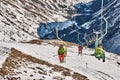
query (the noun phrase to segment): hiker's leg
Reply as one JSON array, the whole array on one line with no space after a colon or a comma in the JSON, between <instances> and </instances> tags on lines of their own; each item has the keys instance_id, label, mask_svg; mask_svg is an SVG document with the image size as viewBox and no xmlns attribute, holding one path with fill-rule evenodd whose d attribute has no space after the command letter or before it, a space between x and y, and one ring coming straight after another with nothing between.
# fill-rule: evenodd
<instances>
[{"instance_id":1,"label":"hiker's leg","mask_svg":"<svg viewBox=\"0 0 120 80\"><path fill-rule=\"evenodd\" d=\"M62 57L60 53L59 58L60 63L61 61L62 58L60 57Z\"/></svg>"},{"instance_id":2,"label":"hiker's leg","mask_svg":"<svg viewBox=\"0 0 120 80\"><path fill-rule=\"evenodd\" d=\"M63 63L64 59L64 54L62 54L61 56L61 60Z\"/></svg>"},{"instance_id":3,"label":"hiker's leg","mask_svg":"<svg viewBox=\"0 0 120 80\"><path fill-rule=\"evenodd\" d=\"M105 62L105 53L103 56L103 62Z\"/></svg>"},{"instance_id":4,"label":"hiker's leg","mask_svg":"<svg viewBox=\"0 0 120 80\"><path fill-rule=\"evenodd\" d=\"M79 54L79 49L78 51L78 56Z\"/></svg>"},{"instance_id":5,"label":"hiker's leg","mask_svg":"<svg viewBox=\"0 0 120 80\"><path fill-rule=\"evenodd\" d=\"M82 55L82 49L81 51L81 57Z\"/></svg>"}]
</instances>

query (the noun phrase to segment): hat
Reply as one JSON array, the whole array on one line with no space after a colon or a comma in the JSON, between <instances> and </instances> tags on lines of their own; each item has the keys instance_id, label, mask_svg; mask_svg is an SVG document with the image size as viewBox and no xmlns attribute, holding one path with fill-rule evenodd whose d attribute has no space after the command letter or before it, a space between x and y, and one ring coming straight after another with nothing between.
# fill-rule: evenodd
<instances>
[{"instance_id":1,"label":"hat","mask_svg":"<svg viewBox=\"0 0 120 80\"><path fill-rule=\"evenodd\" d=\"M60 47L63 47L63 44L60 44Z\"/></svg>"},{"instance_id":2,"label":"hat","mask_svg":"<svg viewBox=\"0 0 120 80\"><path fill-rule=\"evenodd\" d=\"M102 44L98 44L98 47L102 46Z\"/></svg>"}]
</instances>

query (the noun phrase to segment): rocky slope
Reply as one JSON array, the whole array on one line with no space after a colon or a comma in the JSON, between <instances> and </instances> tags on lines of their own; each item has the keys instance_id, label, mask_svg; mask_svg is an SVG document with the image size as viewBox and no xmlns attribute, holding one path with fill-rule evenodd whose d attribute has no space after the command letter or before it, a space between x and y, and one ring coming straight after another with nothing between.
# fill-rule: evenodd
<instances>
[{"instance_id":1,"label":"rocky slope","mask_svg":"<svg viewBox=\"0 0 120 80\"><path fill-rule=\"evenodd\" d=\"M120 23L119 25L120 19L120 13L119 9L120 5L120 1L118 0L105 0L103 4L104 4L103 12L103 16L106 18L107 22L108 23L105 23L105 20L102 19L101 18L101 0L95 0L91 2L86 4L81 3L76 5L75 6L79 15L78 15L71 19L58 24L59 23L46 23L40 24L38 31L39 36L44 39L57 39L56 34L56 26L58 26L59 36L62 40L72 42L85 44L89 41L93 41L89 46L90 47L94 47L94 43L95 43L92 39L95 39L95 36L94 31L100 31L100 28L104 34L106 31L106 24L107 24L108 24L107 33L103 39L103 45L107 51L115 53L120 54L120 33ZM102 20L102 26L101 24L101 20Z\"/></svg>"},{"instance_id":2,"label":"rocky slope","mask_svg":"<svg viewBox=\"0 0 120 80\"><path fill-rule=\"evenodd\" d=\"M67 19L69 14L73 14L75 10L72 5L75 5L73 4L83 1L81 0L0 0L0 37L1 35L0 40L3 41L27 41L33 39L33 38L37 38L37 28L39 23L44 22L51 22L56 20L57 17L59 21L60 20L64 20ZM91 0L85 0L82 2L86 2Z\"/></svg>"}]
</instances>

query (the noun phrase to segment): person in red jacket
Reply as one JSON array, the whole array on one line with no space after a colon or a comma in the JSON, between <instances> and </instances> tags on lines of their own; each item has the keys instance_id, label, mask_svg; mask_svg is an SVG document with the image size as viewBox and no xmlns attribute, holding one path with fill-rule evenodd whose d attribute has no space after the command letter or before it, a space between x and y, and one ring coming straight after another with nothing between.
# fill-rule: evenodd
<instances>
[{"instance_id":1,"label":"person in red jacket","mask_svg":"<svg viewBox=\"0 0 120 80\"><path fill-rule=\"evenodd\" d=\"M78 55L80 55L80 53L82 57L82 52L83 48L81 45L78 45Z\"/></svg>"}]
</instances>

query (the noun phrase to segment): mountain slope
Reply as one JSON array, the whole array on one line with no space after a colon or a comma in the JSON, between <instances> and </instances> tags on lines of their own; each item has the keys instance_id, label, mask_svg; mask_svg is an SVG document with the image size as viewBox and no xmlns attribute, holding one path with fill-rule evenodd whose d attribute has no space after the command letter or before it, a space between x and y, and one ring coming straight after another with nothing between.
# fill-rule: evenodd
<instances>
[{"instance_id":1,"label":"mountain slope","mask_svg":"<svg viewBox=\"0 0 120 80\"><path fill-rule=\"evenodd\" d=\"M27 55L13 48L12 47L11 52L6 60L2 66L1 71L0 69L0 73L1 77L2 75L1 80L3 76L4 79L17 80L24 80L33 79L37 80L36 79L46 80L50 79L48 80L59 80L63 79L68 80L87 80L87 78L85 76L81 75L78 73L68 69L61 66L51 64L47 62L36 58L29 55Z\"/></svg>"},{"instance_id":2,"label":"mountain slope","mask_svg":"<svg viewBox=\"0 0 120 80\"><path fill-rule=\"evenodd\" d=\"M101 28L104 34L106 30L106 27L105 22L102 18L102 27L101 24L101 0L95 0L86 4L80 3L75 5L76 10L77 8L78 15L73 17L73 18L63 22L57 23L56 22L52 23L43 23L39 25L38 33L40 37L40 38L47 39L57 39L56 34L56 27L58 27L59 36L61 39L66 41L78 43L84 45L90 40L92 41L91 38L94 38L95 40L95 36L94 31L100 31ZM105 0L104 3L104 7L103 16L107 19L108 25L107 31L108 30L107 34L104 38L102 44L103 42L103 45L107 51L115 53L120 54L120 48L119 50L120 44L120 37L119 39L120 33L119 35L120 30L119 23L120 17L120 13L119 9L120 5L119 0ZM93 43L88 46L90 47L94 47L94 41Z\"/></svg>"},{"instance_id":3,"label":"mountain slope","mask_svg":"<svg viewBox=\"0 0 120 80\"><path fill-rule=\"evenodd\" d=\"M74 0L76 1L70 0L72 1L66 0L0 0L0 37L1 35L0 40L7 41L27 41L33 39L38 38L37 32L38 24L42 22L48 22L55 21L59 16L59 20L65 20L69 14L73 14L75 10L73 6L72 5L82 0ZM85 0L84 2L91 1L89 0Z\"/></svg>"},{"instance_id":4,"label":"mountain slope","mask_svg":"<svg viewBox=\"0 0 120 80\"><path fill-rule=\"evenodd\" d=\"M47 43L42 42L40 46L40 44L21 43L9 42L0 42L1 46L9 48L9 49L14 48L15 48L21 52L25 54L29 55L38 59L46 61L54 65L59 65L68 68L73 71L78 72L80 74L85 75L88 79L93 80L119 80L120 76L119 73L120 75L120 64L119 66L120 60L120 56L111 53L105 52L106 56L106 61L104 62L101 60L96 59L94 56L90 56L94 53L94 50L90 49L83 49L83 54L82 56L78 56L77 51L77 46L71 46L67 47L67 51L68 53L66 58L66 62L64 63L60 63L58 59L57 53L58 47L54 45L51 45L49 42ZM27 66L29 67L31 67L29 66L36 67L36 63L34 66L32 66L33 62L29 61L31 62L26 61L28 62ZM20 60L24 63L21 65L25 66L26 62L23 62L25 60L21 60L21 57ZM19 71L17 72L22 72L17 69L20 69L21 71L21 67L16 69ZM16 57L15 58L16 61L16 58L18 59L20 59ZM30 70L27 67L28 71ZM32 59L33 58L29 59L32 60ZM8 63L10 61L9 59ZM14 54L13 57L15 56ZM25 74L27 75L26 72ZM16 55L17 56L17 52ZM12 64L14 64L13 62ZM13 69L14 71L14 68Z\"/></svg>"}]
</instances>

